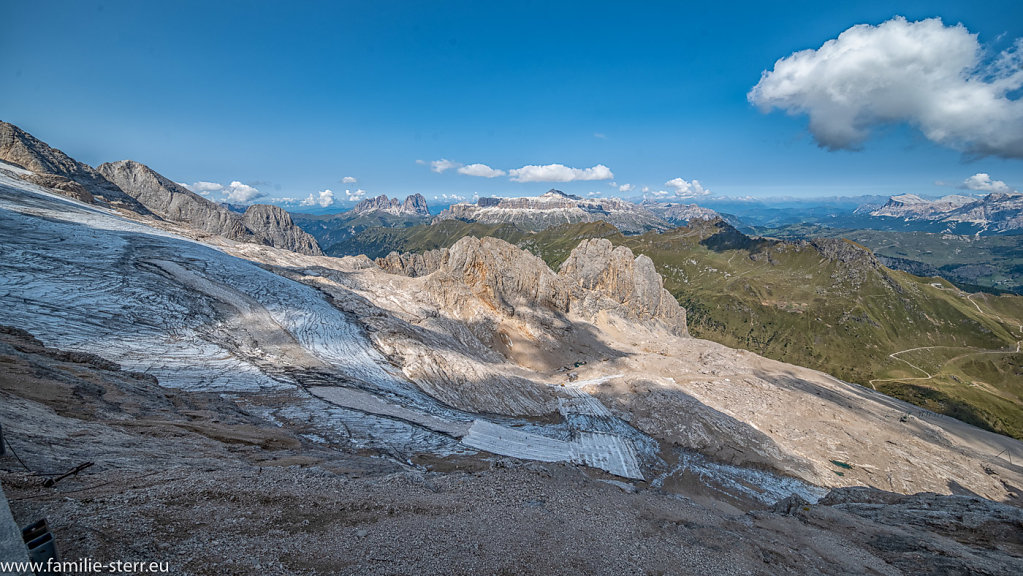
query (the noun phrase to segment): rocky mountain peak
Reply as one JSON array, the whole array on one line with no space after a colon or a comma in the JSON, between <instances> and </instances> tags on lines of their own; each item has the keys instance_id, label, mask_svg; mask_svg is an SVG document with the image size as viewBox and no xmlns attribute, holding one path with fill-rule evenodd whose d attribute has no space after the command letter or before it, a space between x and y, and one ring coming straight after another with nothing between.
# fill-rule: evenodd
<instances>
[{"instance_id":1,"label":"rocky mountain peak","mask_svg":"<svg viewBox=\"0 0 1023 576\"><path fill-rule=\"evenodd\" d=\"M357 204L349 211L353 214L367 214L375 212L380 212L395 215L422 216L429 216L429 211L425 197L418 193L406 197L403 202L396 198L392 199L385 195L381 195L374 198L365 199Z\"/></svg>"},{"instance_id":2,"label":"rocky mountain peak","mask_svg":"<svg viewBox=\"0 0 1023 576\"><path fill-rule=\"evenodd\" d=\"M652 261L644 255L636 257L628 247L615 247L606 239L583 240L572 252L556 275L541 259L522 249L499 239L464 237L449 248L418 254L400 254L394 252L376 262L386 271L413 277L430 275L436 272L463 283L478 297L505 315L513 315L520 309L539 306L558 313L575 312L592 318L604 310L631 320L661 322L677 335L687 335L685 311L663 286L663 279L657 272Z\"/></svg>"},{"instance_id":3,"label":"rocky mountain peak","mask_svg":"<svg viewBox=\"0 0 1023 576\"><path fill-rule=\"evenodd\" d=\"M656 270L653 261L645 255L635 256L629 248L623 246L615 247L606 238L583 240L562 264L558 272L559 276L587 290L599 293L625 307L632 317L642 320L660 320L667 324L674 334L687 335L685 311L671 294L663 288L663 279Z\"/></svg>"},{"instance_id":4,"label":"rocky mountain peak","mask_svg":"<svg viewBox=\"0 0 1023 576\"><path fill-rule=\"evenodd\" d=\"M492 224L512 224L524 230L539 231L555 226L572 223L604 221L613 225L626 234L669 229L671 225L639 205L616 198L583 198L552 189L539 196L511 198L480 198L475 204L465 203L454 204L439 214L433 221L454 220Z\"/></svg>"},{"instance_id":5,"label":"rocky mountain peak","mask_svg":"<svg viewBox=\"0 0 1023 576\"><path fill-rule=\"evenodd\" d=\"M575 195L568 194L562 191L552 188L540 197L558 198L562 198L574 200L582 200L582 197Z\"/></svg>"},{"instance_id":6,"label":"rocky mountain peak","mask_svg":"<svg viewBox=\"0 0 1023 576\"><path fill-rule=\"evenodd\" d=\"M149 214L148 210L90 166L75 160L60 150L50 146L14 125L0 121L0 160L31 171L32 175L18 175L24 179L87 203L97 202L128 209L143 214Z\"/></svg>"},{"instance_id":7,"label":"rocky mountain peak","mask_svg":"<svg viewBox=\"0 0 1023 576\"><path fill-rule=\"evenodd\" d=\"M295 225L286 211L277 207L265 206L252 211L252 206L242 215L193 193L141 163L131 160L123 160L117 162L101 164L98 168L99 173L153 213L163 219L185 225L192 229L244 242L255 242L306 254L321 254L315 240Z\"/></svg>"},{"instance_id":8,"label":"rocky mountain peak","mask_svg":"<svg viewBox=\"0 0 1023 576\"><path fill-rule=\"evenodd\" d=\"M295 252L312 255L322 255L320 248L313 237L294 224L288 212L278 206L262 204L254 204L247 209L242 218L244 224L262 243L277 247L284 247Z\"/></svg>"}]
</instances>

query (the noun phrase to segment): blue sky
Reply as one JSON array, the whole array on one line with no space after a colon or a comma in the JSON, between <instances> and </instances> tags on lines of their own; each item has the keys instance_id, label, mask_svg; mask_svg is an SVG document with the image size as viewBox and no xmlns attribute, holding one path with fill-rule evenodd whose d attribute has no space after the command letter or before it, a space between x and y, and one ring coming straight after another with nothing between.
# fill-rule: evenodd
<instances>
[{"instance_id":1,"label":"blue sky","mask_svg":"<svg viewBox=\"0 0 1023 576\"><path fill-rule=\"evenodd\" d=\"M0 40L0 120L11 122L90 165L131 157L186 185L206 181L212 198L315 200L342 209L347 194L406 196L536 195L552 187L579 194L634 196L642 191L755 197L964 192L955 186L980 173L1010 189L1023 190L1023 162L1013 140L988 151L983 142L1000 141L992 126L1021 128L1016 84L996 109L949 127L911 111L929 106L942 84L916 83L910 104L876 116L862 138L843 139L831 117L811 128L800 106L829 113L827 75L808 79L799 94L763 91L773 112L762 111L746 97L777 61L801 50L817 50L856 24L880 25L901 14L909 24L938 16L947 29L935 31L935 45L958 22L977 39L985 66L1023 37L1023 2L738 2L732 3L472 2L61 2L0 0L5 25ZM897 88L862 96L901 102ZM854 88L873 84L868 76L852 77ZM452 165L441 173L430 168L440 159ZM882 109L871 101L856 111ZM993 80L981 70L972 81Z\"/></svg>"}]
</instances>

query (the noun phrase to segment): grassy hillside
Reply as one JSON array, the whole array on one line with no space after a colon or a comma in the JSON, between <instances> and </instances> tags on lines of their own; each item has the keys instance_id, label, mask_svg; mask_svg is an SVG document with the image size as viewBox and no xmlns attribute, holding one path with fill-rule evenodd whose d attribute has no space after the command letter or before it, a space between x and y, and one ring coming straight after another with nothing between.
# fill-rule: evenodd
<instances>
[{"instance_id":1,"label":"grassy hillside","mask_svg":"<svg viewBox=\"0 0 1023 576\"><path fill-rule=\"evenodd\" d=\"M392 250L419 251L449 246L465 235L499 237L535 252L555 270L582 238L603 237L651 258L664 278L666 287L687 310L692 335L787 362L817 369L995 431L1023 438L1023 355L1017 353L1017 342L1023 338L1023 297L964 293L945 279L921 277L883 267L870 251L849 240L788 241L747 237L722 221L703 222L661 233L625 236L603 222L561 226L534 235L510 226L490 226L451 221L432 226L368 230L354 237L350 249L378 257Z\"/></svg>"},{"instance_id":2,"label":"grassy hillside","mask_svg":"<svg viewBox=\"0 0 1023 576\"><path fill-rule=\"evenodd\" d=\"M923 275L939 275L952 281L965 289L973 291L980 289L995 291L1005 291L1023 294L1023 235L970 236L923 232L906 232L835 228L817 225L800 224L775 228L756 229L759 234L787 239L799 239L823 237L851 239L871 249L891 267Z\"/></svg>"}]
</instances>

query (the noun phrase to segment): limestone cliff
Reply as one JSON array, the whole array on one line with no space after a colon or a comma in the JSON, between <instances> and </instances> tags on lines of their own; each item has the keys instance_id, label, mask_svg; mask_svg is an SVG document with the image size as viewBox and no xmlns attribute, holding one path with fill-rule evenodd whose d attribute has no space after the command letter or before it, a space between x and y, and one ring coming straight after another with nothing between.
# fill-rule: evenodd
<instances>
[{"instance_id":1,"label":"limestone cliff","mask_svg":"<svg viewBox=\"0 0 1023 576\"><path fill-rule=\"evenodd\" d=\"M582 242L575 248L559 269L559 276L586 290L597 293L621 305L621 309L628 317L644 321L652 320L663 321L676 335L687 335L685 311L671 294L663 288L663 280L649 257L642 255L635 257L629 248L622 246L615 248L608 239L590 239ZM583 294L581 304L596 311L606 305Z\"/></svg>"},{"instance_id":2,"label":"limestone cliff","mask_svg":"<svg viewBox=\"0 0 1023 576\"><path fill-rule=\"evenodd\" d=\"M395 252L377 261L383 270L412 277L425 276L436 272L465 284L474 294L506 315L515 315L517 308L539 306L558 313L574 312L591 318L602 312L609 312L630 320L664 323L674 335L687 335L685 311L663 287L663 281L648 256L635 257L627 247L614 248L607 239L584 240L571 254L556 274L538 257L499 239L465 237L450 248L418 254L399 254Z\"/></svg>"},{"instance_id":3,"label":"limestone cliff","mask_svg":"<svg viewBox=\"0 0 1023 576\"><path fill-rule=\"evenodd\" d=\"M249 207L243 215L243 221L245 225L256 237L261 243L309 255L322 255L321 250L313 237L294 224L289 214L283 209L277 206L261 204L257 204Z\"/></svg>"}]
</instances>

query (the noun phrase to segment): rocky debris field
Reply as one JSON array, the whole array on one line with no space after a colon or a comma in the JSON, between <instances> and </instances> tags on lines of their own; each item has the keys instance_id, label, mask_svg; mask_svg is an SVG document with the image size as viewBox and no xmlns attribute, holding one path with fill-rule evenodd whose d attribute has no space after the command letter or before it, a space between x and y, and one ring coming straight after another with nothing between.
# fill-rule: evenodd
<instances>
[{"instance_id":1,"label":"rocky debris field","mask_svg":"<svg viewBox=\"0 0 1023 576\"><path fill-rule=\"evenodd\" d=\"M384 453L323 444L307 439L294 424L278 427L248 413L245 406L273 402L273 397L229 400L215 394L163 390L152 378L124 371L102 358L46 348L22 331L0 330L0 413L9 442L31 473L10 453L0 461L0 479L19 524L47 517L64 559L159 561L180 575L484 574L1018 574L1023 567L1023 509L978 498L926 494L906 496L869 489L837 489L814 506L795 496L773 506L739 506L692 491L670 491L643 483L624 483L595 470L562 463L538 463L485 455L416 458L404 463ZM47 489L40 473L63 472L87 460L96 465Z\"/></svg>"}]
</instances>

